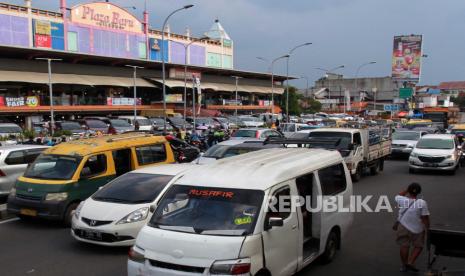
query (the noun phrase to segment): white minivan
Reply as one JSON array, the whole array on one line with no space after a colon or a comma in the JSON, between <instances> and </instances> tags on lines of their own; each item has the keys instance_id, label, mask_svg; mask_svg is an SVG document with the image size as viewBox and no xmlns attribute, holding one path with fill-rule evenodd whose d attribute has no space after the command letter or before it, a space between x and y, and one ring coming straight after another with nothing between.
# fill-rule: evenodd
<instances>
[{"instance_id":1,"label":"white minivan","mask_svg":"<svg viewBox=\"0 0 465 276\"><path fill-rule=\"evenodd\" d=\"M340 247L344 236L353 221L353 214L349 212L339 212L334 210L327 212L318 211L318 205L337 198L342 199L341 207L349 208L352 191L352 184L350 174L339 152L319 149L295 148L289 149L268 149L224 159L208 165L193 168L173 183L159 202L151 219L142 229L129 253L128 268L128 275L293 275L320 256L326 262L332 261ZM297 195L307 199L307 207L300 204L290 204Z\"/></svg>"},{"instance_id":2,"label":"white minivan","mask_svg":"<svg viewBox=\"0 0 465 276\"><path fill-rule=\"evenodd\" d=\"M83 242L107 246L129 246L133 245L140 230L147 222L151 217L150 208L161 196L171 184L186 171L196 165L190 164L165 164L167 165L151 166L133 171L125 174L115 179L104 186L86 200L81 202L74 214L72 220L71 235L77 240Z\"/></svg>"}]
</instances>

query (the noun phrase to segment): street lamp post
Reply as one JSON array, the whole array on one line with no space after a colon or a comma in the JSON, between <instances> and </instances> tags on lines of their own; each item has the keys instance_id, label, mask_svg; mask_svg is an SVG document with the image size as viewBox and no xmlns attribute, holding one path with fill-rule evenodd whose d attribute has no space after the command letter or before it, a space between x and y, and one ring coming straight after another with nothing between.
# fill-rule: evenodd
<instances>
[{"instance_id":1,"label":"street lamp post","mask_svg":"<svg viewBox=\"0 0 465 276\"><path fill-rule=\"evenodd\" d=\"M295 50L302 47L311 45L313 43L308 42L308 43L301 44L296 46L289 51L286 64L286 119L288 123L289 121L289 79L289 61L291 56Z\"/></svg>"},{"instance_id":2,"label":"street lamp post","mask_svg":"<svg viewBox=\"0 0 465 276\"><path fill-rule=\"evenodd\" d=\"M186 117L187 101L187 79L188 59L188 50L190 46L191 45L196 42L198 42L209 38L208 36L204 36L197 39L193 39L190 43L186 44L177 41L171 40L169 41L171 42L179 44L183 46L185 51L185 55L184 74L184 103L183 118L184 119L183 126L184 130L185 128Z\"/></svg>"},{"instance_id":3,"label":"street lamp post","mask_svg":"<svg viewBox=\"0 0 465 276\"><path fill-rule=\"evenodd\" d=\"M137 118L137 69L143 69L144 67L137 66L133 65L124 65L127 67L133 68L133 101L134 99L133 105L133 109L134 117L133 121L134 125L135 126Z\"/></svg>"},{"instance_id":4,"label":"street lamp post","mask_svg":"<svg viewBox=\"0 0 465 276\"><path fill-rule=\"evenodd\" d=\"M243 78L239 76L230 76L234 78L235 78L235 107L236 105L235 112L235 117L237 121L238 111L238 107L237 109L238 103L238 82L240 78Z\"/></svg>"},{"instance_id":5,"label":"street lamp post","mask_svg":"<svg viewBox=\"0 0 465 276\"><path fill-rule=\"evenodd\" d=\"M46 58L36 58L36 60L43 60L47 61L48 65L48 73L49 87L50 107L50 113L51 117L50 124L50 131L52 137L54 133L54 116L53 97L53 90L52 81L51 62L54 61L62 61L62 59Z\"/></svg>"},{"instance_id":6,"label":"street lamp post","mask_svg":"<svg viewBox=\"0 0 465 276\"><path fill-rule=\"evenodd\" d=\"M274 114L274 63L279 60L282 59L287 58L290 56L288 55L285 55L281 56L272 60L270 67L271 77L272 98L271 99L271 111L272 117ZM266 59L258 57L258 59L260 59L266 61Z\"/></svg>"},{"instance_id":7,"label":"street lamp post","mask_svg":"<svg viewBox=\"0 0 465 276\"><path fill-rule=\"evenodd\" d=\"M163 99L163 113L164 121L163 123L164 127L164 131L166 134L166 118L167 120L166 111L166 99L165 72L165 31L166 25L170 17L176 13L183 10L188 9L194 6L195 5L187 5L183 7L175 10L168 15L165 19L162 26L162 41L161 45L162 59L162 79L163 85L162 83Z\"/></svg>"},{"instance_id":8,"label":"street lamp post","mask_svg":"<svg viewBox=\"0 0 465 276\"><path fill-rule=\"evenodd\" d=\"M354 91L357 91L358 89L358 75L361 69L366 66L369 65L374 64L377 62L375 61L370 61L372 62L367 62L362 64L358 67L356 71L354 83L355 87L354 86ZM361 96L360 98L359 107L359 111L361 111Z\"/></svg>"}]
</instances>

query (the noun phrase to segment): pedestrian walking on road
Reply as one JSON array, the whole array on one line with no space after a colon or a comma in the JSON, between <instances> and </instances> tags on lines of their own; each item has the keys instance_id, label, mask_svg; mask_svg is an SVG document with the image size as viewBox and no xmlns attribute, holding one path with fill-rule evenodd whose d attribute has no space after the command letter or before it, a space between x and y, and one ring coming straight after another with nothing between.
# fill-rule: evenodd
<instances>
[{"instance_id":1,"label":"pedestrian walking on road","mask_svg":"<svg viewBox=\"0 0 465 276\"><path fill-rule=\"evenodd\" d=\"M400 256L402 264L401 271L404 272L416 272L420 271L415 266L415 262L421 253L425 242L426 231L430 225L429 215L430 215L426 201L417 197L421 194L422 187L417 183L413 183L408 186L407 190L400 192L395 198L399 211L398 217L393 229L397 231L397 236L396 240L400 247ZM411 252L409 250L413 248Z\"/></svg>"}]
</instances>

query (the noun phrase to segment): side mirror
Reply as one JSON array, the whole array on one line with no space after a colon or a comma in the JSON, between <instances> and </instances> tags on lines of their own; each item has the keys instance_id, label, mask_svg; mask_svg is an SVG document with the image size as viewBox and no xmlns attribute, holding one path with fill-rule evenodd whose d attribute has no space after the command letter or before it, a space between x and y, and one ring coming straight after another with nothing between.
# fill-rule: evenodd
<instances>
[{"instance_id":1,"label":"side mirror","mask_svg":"<svg viewBox=\"0 0 465 276\"><path fill-rule=\"evenodd\" d=\"M149 209L150 213L154 213L157 207L157 205L155 204L151 205L150 205Z\"/></svg>"},{"instance_id":2,"label":"side mirror","mask_svg":"<svg viewBox=\"0 0 465 276\"><path fill-rule=\"evenodd\" d=\"M284 225L283 220L281 217L269 217L267 220L265 227L265 230L268 230L274 227L282 227Z\"/></svg>"},{"instance_id":3,"label":"side mirror","mask_svg":"<svg viewBox=\"0 0 465 276\"><path fill-rule=\"evenodd\" d=\"M457 147L458 150L462 150L462 146L460 145L458 146Z\"/></svg>"},{"instance_id":4,"label":"side mirror","mask_svg":"<svg viewBox=\"0 0 465 276\"><path fill-rule=\"evenodd\" d=\"M357 146L353 143L351 143L348 145L348 149L351 151L355 149L356 147Z\"/></svg>"}]
</instances>

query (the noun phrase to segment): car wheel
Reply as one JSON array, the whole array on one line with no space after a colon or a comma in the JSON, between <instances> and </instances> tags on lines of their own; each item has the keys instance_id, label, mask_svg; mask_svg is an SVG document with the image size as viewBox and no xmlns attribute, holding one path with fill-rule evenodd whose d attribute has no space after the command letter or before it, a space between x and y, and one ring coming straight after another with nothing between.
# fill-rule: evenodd
<instances>
[{"instance_id":1,"label":"car wheel","mask_svg":"<svg viewBox=\"0 0 465 276\"><path fill-rule=\"evenodd\" d=\"M71 227L72 217L74 213L73 211L78 207L79 203L71 203L67 208L63 219L63 223L65 227Z\"/></svg>"},{"instance_id":2,"label":"car wheel","mask_svg":"<svg viewBox=\"0 0 465 276\"><path fill-rule=\"evenodd\" d=\"M409 168L409 173L411 174L415 174L416 170L413 168Z\"/></svg>"},{"instance_id":3,"label":"car wheel","mask_svg":"<svg viewBox=\"0 0 465 276\"><path fill-rule=\"evenodd\" d=\"M331 262L335 257L338 249L339 239L338 235L333 231L329 234L326 244L325 250L323 254L321 255L321 259L324 264L327 264Z\"/></svg>"},{"instance_id":4,"label":"car wheel","mask_svg":"<svg viewBox=\"0 0 465 276\"><path fill-rule=\"evenodd\" d=\"M354 182L358 182L361 178L362 174L362 169L360 165L358 165L356 171L356 172L353 176L352 174L352 179Z\"/></svg>"}]
</instances>

